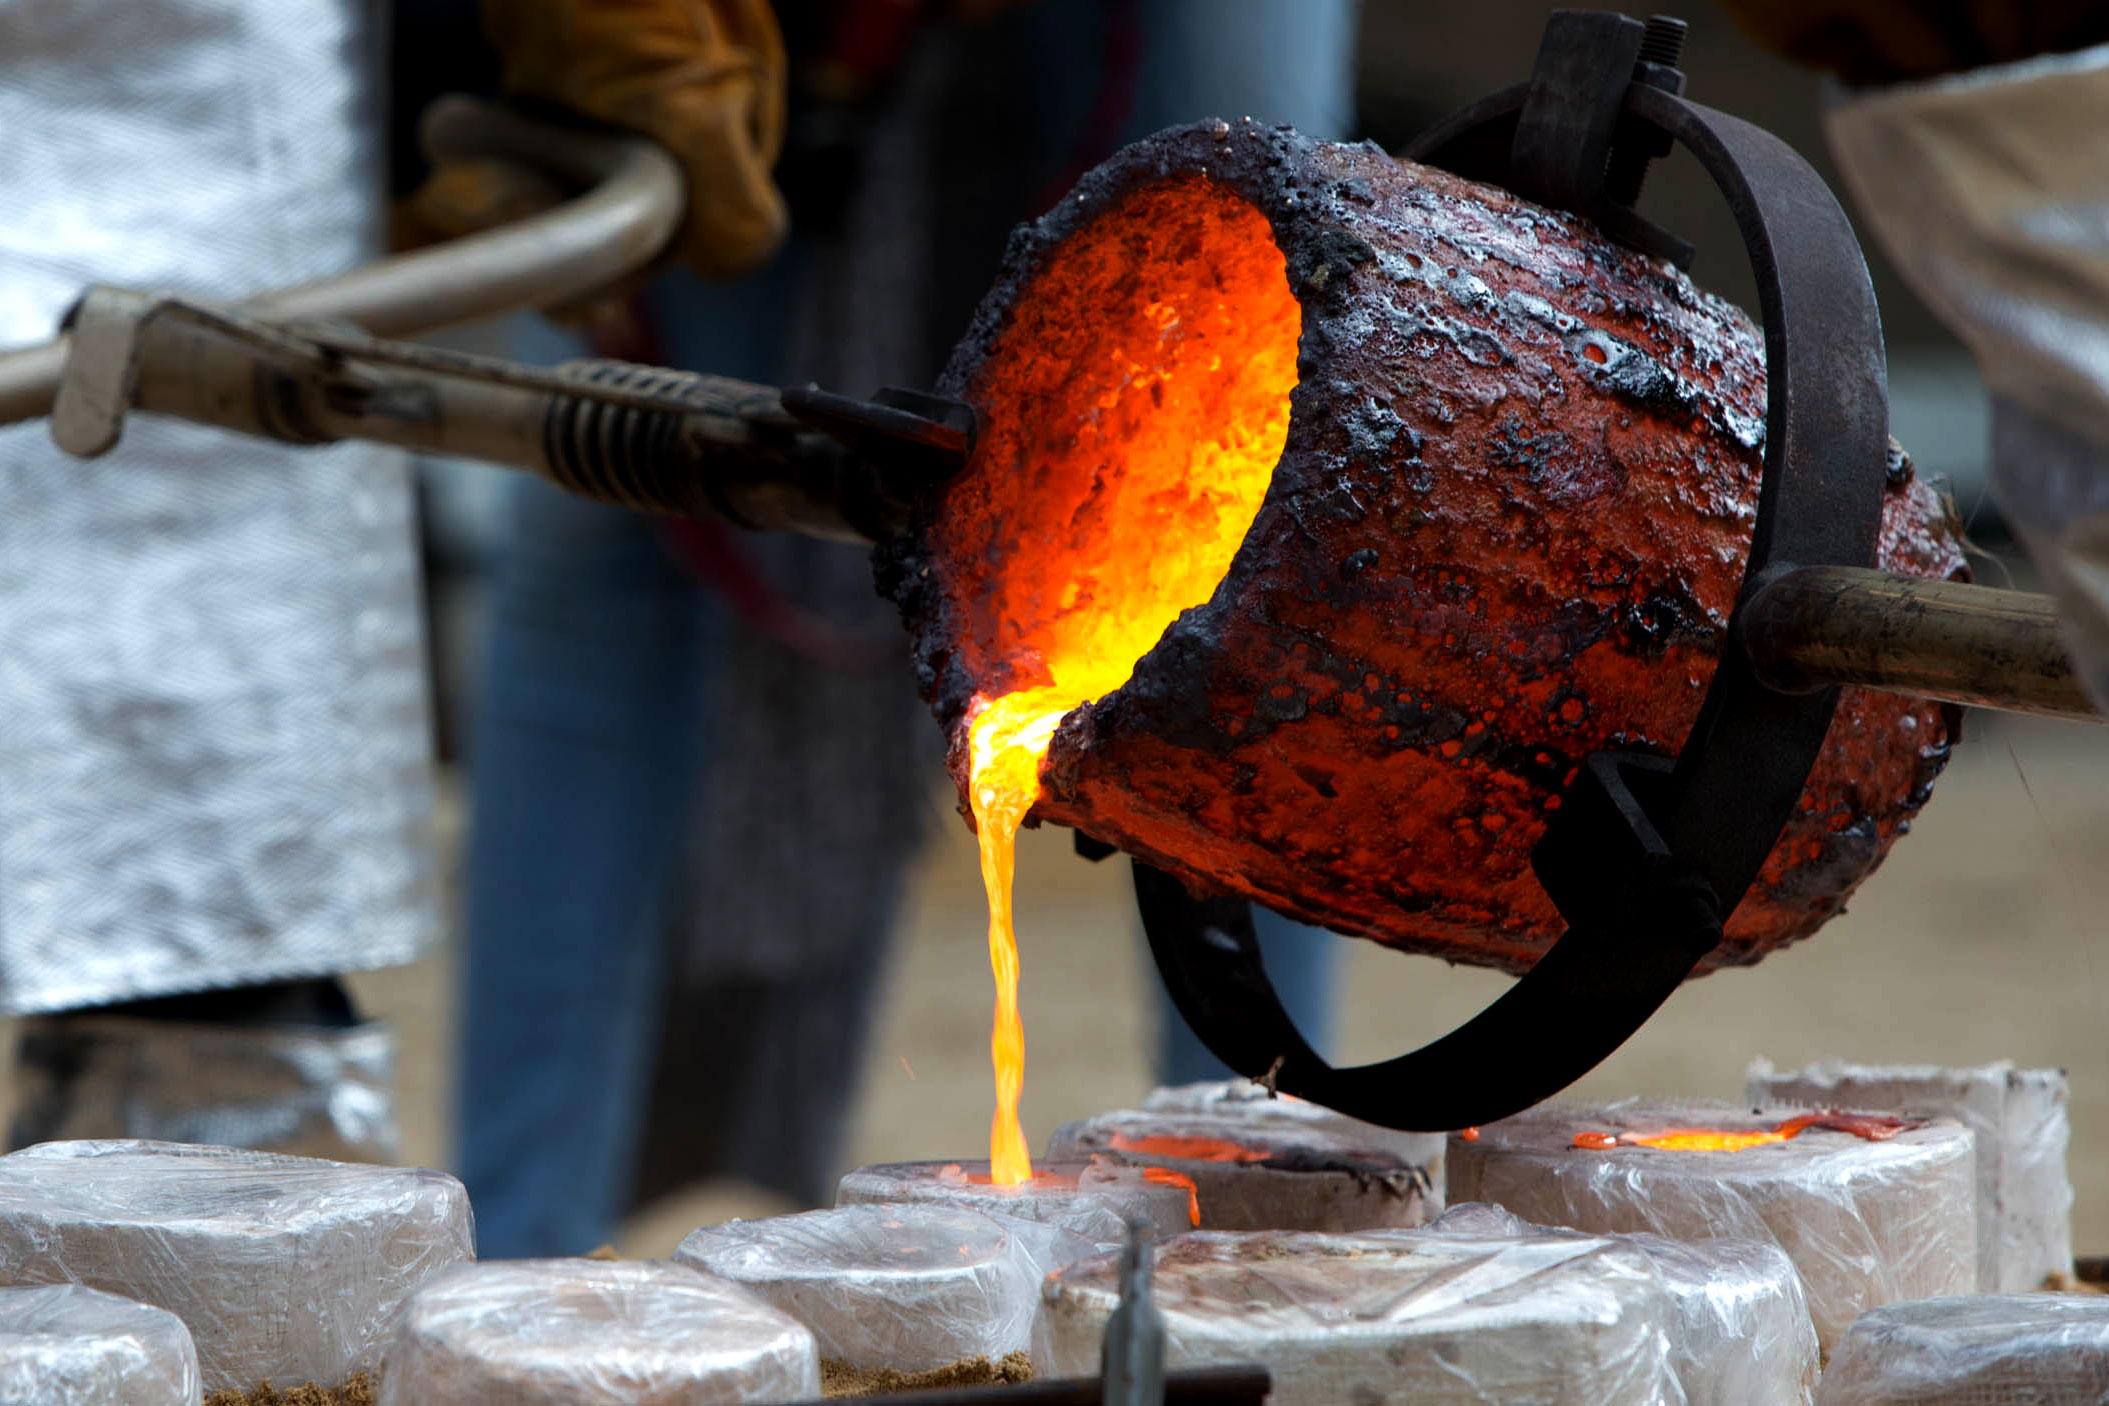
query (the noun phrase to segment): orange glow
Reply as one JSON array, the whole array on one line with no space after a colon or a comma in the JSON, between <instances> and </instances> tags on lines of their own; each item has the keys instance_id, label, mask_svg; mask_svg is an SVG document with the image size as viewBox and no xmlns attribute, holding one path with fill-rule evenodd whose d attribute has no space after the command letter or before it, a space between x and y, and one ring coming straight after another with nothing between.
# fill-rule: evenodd
<instances>
[{"instance_id":1,"label":"orange glow","mask_svg":"<svg viewBox=\"0 0 2109 1406\"><path fill-rule=\"evenodd\" d=\"M1038 791L1037 769L1060 713L1043 707L1036 691L1006 695L976 717L971 734L971 800L979 839L980 865L989 908L988 951L997 989L990 1047L997 1094L990 1134L990 1175L995 1184L1018 1184L1032 1178L1030 1157L1018 1114L1024 1067L1024 1039L1018 1003L1019 963L1012 910L1016 834Z\"/></svg>"},{"instance_id":2,"label":"orange glow","mask_svg":"<svg viewBox=\"0 0 2109 1406\"><path fill-rule=\"evenodd\" d=\"M1011 1187L1028 1184L1039 1189L1078 1189L1081 1180L1076 1176L1036 1169L1025 1178L1014 1181L1003 1181L988 1173L970 1173L956 1167L947 1170L957 1170L965 1184Z\"/></svg>"},{"instance_id":3,"label":"orange glow","mask_svg":"<svg viewBox=\"0 0 2109 1406\"><path fill-rule=\"evenodd\" d=\"M1480 1128L1470 1125L1459 1132L1459 1137L1466 1142L1477 1142L1481 1136Z\"/></svg>"},{"instance_id":4,"label":"orange glow","mask_svg":"<svg viewBox=\"0 0 2109 1406\"><path fill-rule=\"evenodd\" d=\"M1571 1145L1582 1150L1606 1150L1623 1146L1637 1146L1679 1151L1739 1151L1752 1147L1789 1141L1812 1128L1843 1132L1871 1141L1887 1141L1899 1133L1923 1125L1923 1121L1884 1115L1823 1111L1794 1116L1773 1127L1742 1130L1695 1128L1672 1128L1649 1134L1588 1132L1577 1133Z\"/></svg>"},{"instance_id":5,"label":"orange glow","mask_svg":"<svg viewBox=\"0 0 2109 1406\"><path fill-rule=\"evenodd\" d=\"M1082 1182L1079 1176L1040 1169L1017 1181L1005 1182L989 1174L967 1171L960 1164L950 1164L940 1175L954 1177L965 1184L1006 1189L1026 1185L1039 1189L1081 1189ZM1190 1223L1198 1229L1200 1220L1197 1186L1190 1177L1169 1169L1148 1166L1135 1168L1148 1183L1184 1188L1187 1193Z\"/></svg>"},{"instance_id":6,"label":"orange glow","mask_svg":"<svg viewBox=\"0 0 2109 1406\"><path fill-rule=\"evenodd\" d=\"M1141 1169L1145 1181L1155 1184L1183 1187L1187 1193L1190 1225L1198 1230L1201 1224L1197 1186L1190 1177L1169 1169L1157 1167L1145 1167Z\"/></svg>"},{"instance_id":7,"label":"orange glow","mask_svg":"<svg viewBox=\"0 0 2109 1406\"><path fill-rule=\"evenodd\" d=\"M1203 1136L1149 1135L1134 1137L1116 1132L1109 1139L1114 1149L1152 1156L1208 1162L1245 1163L1264 1161L1271 1155L1268 1151L1247 1147L1229 1140Z\"/></svg>"},{"instance_id":8,"label":"orange glow","mask_svg":"<svg viewBox=\"0 0 2109 1406\"><path fill-rule=\"evenodd\" d=\"M989 576L954 582L955 599L978 620L976 643L1011 691L979 698L969 725L969 789L990 913L988 945L997 991L991 1047L997 1098L991 1129L991 1178L1006 1185L1032 1176L1018 1109L1024 1058L1012 900L1016 832L1040 794L1039 773L1058 725L1076 708L1118 689L1182 611L1206 602L1222 579L1261 504L1286 440L1301 313L1287 285L1285 264L1261 213L1206 178L1182 178L1138 191L1062 243L1020 297L970 392L988 429L964 478L947 495L969 517L944 523L952 560ZM991 508L992 484L1031 484L1028 506L1016 515Z\"/></svg>"},{"instance_id":9,"label":"orange glow","mask_svg":"<svg viewBox=\"0 0 2109 1406\"><path fill-rule=\"evenodd\" d=\"M1768 1129L1735 1131L1716 1129L1670 1129L1657 1134L1631 1138L1632 1142L1639 1145L1669 1150L1692 1151L1738 1151L1755 1146L1788 1141L1801 1130Z\"/></svg>"}]
</instances>

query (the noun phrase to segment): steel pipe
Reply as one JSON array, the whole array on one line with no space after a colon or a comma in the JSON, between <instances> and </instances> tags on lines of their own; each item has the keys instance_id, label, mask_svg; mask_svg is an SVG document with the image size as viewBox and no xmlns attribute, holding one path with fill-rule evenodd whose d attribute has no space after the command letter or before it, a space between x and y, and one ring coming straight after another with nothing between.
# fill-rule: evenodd
<instances>
[{"instance_id":1,"label":"steel pipe","mask_svg":"<svg viewBox=\"0 0 2109 1406\"><path fill-rule=\"evenodd\" d=\"M1803 567L1788 571L1764 583L1745 604L1741 617L1743 646L1759 679L1777 690L1803 692L1840 683L1972 706L2101 722L2083 691L2058 636L2056 603L2045 595L1847 567Z\"/></svg>"},{"instance_id":2,"label":"steel pipe","mask_svg":"<svg viewBox=\"0 0 2109 1406\"><path fill-rule=\"evenodd\" d=\"M389 258L340 275L256 296L241 306L283 317L349 322L381 336L410 336L526 308L545 308L578 299L650 263L669 243L685 211L685 184L679 168L665 151L642 137L586 131L529 119L503 106L452 96L428 108L422 135L435 159L495 158L535 164L588 192L543 214L421 251ZM67 338L0 356L0 425L48 415L65 362Z\"/></svg>"},{"instance_id":3,"label":"steel pipe","mask_svg":"<svg viewBox=\"0 0 2109 1406\"><path fill-rule=\"evenodd\" d=\"M889 1401L901 1406L1100 1406L1106 1399L1101 1378L1052 1379L969 1388L945 1388L888 1394ZM1258 1364L1188 1368L1165 1373L1163 1400L1167 1406L1234 1406L1238 1403L1264 1402L1272 1387L1271 1372L1264 1366ZM820 1406L816 1401L799 1406Z\"/></svg>"}]
</instances>

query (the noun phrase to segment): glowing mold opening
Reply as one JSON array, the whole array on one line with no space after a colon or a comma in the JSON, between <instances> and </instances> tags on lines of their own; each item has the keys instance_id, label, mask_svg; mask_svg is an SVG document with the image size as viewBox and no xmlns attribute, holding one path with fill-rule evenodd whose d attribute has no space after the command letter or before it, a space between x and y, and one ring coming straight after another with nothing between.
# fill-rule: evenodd
<instances>
[{"instance_id":1,"label":"glowing mold opening","mask_svg":"<svg viewBox=\"0 0 2109 1406\"><path fill-rule=\"evenodd\" d=\"M990 909L990 956L998 987L992 1048L998 1096L991 1135L991 1177L1008 1184L1032 1175L1016 1107L1024 1064L1016 997L1018 966L1010 908L1015 832L1039 795L1039 772L1061 718L1119 688L1180 613L1212 597L1258 512L1286 443L1302 316L1265 215L1224 186L1200 175L1154 183L1130 193L1057 246L1021 291L969 391L985 429L968 472L949 489L935 535L955 607L963 613L970 674L983 682L969 721L969 785Z\"/></svg>"}]
</instances>

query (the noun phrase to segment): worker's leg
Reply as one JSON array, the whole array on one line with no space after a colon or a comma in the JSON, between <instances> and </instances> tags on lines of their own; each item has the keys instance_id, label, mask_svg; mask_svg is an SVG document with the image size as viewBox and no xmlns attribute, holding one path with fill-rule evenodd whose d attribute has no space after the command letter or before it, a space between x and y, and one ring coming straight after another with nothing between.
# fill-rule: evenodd
<instances>
[{"instance_id":1,"label":"worker's leg","mask_svg":"<svg viewBox=\"0 0 2109 1406\"><path fill-rule=\"evenodd\" d=\"M361 1020L341 983L326 977L241 986L28 1017L19 1022L16 1062L17 1099L8 1134L13 1147L61 1139L141 1138L232 1146L341 1160L394 1161L397 1135L393 1103L394 1036L385 1022Z\"/></svg>"},{"instance_id":2,"label":"worker's leg","mask_svg":"<svg viewBox=\"0 0 2109 1406\"><path fill-rule=\"evenodd\" d=\"M457 1117L460 1171L477 1209L479 1252L489 1258L584 1253L609 1238L620 1211L656 1028L655 992L671 877L686 840L699 692L699 593L664 555L648 517L568 498L535 481L514 488L511 527L492 580L489 653L470 742L472 791L461 962Z\"/></svg>"},{"instance_id":3,"label":"worker's leg","mask_svg":"<svg viewBox=\"0 0 2109 1406\"><path fill-rule=\"evenodd\" d=\"M736 1178L813 1206L831 1201L903 875L924 830L931 784L942 776L935 726L912 689L897 612L873 592L867 551L853 545L731 533L693 546L750 582L745 609L727 609L711 711L716 742L702 770L697 833L663 995L657 1069L636 1187L640 1205L704 1178ZM862 390L906 372L837 366L858 361L849 348L815 349L831 324L907 313L881 284L846 294L834 281L847 272L832 260L858 257L832 240L799 248L803 280L790 321L792 353L785 376ZM712 290L687 280L668 280L655 291L664 352L674 364L705 370L723 365L723 328ZM772 625L760 599L825 628L804 641Z\"/></svg>"},{"instance_id":4,"label":"worker's leg","mask_svg":"<svg viewBox=\"0 0 2109 1406\"><path fill-rule=\"evenodd\" d=\"M866 1042L876 1005L890 909L871 914L867 931L843 945L834 965L803 978L732 972L702 988L675 987L683 999L666 1014L655 1079L654 1124L645 1130L635 1192L640 1206L708 1177L732 1179L774 1192L797 1206L829 1205L860 1088Z\"/></svg>"},{"instance_id":5,"label":"worker's leg","mask_svg":"<svg viewBox=\"0 0 2109 1406\"><path fill-rule=\"evenodd\" d=\"M1335 140L1345 137L1353 119L1355 46L1360 0L1142 0L1136 7L1141 34L1136 90L1123 140L1132 141L1168 126L1209 118L1251 118L1266 124L1286 123L1307 136Z\"/></svg>"},{"instance_id":6,"label":"worker's leg","mask_svg":"<svg viewBox=\"0 0 2109 1406\"><path fill-rule=\"evenodd\" d=\"M480 1253L492 1257L581 1253L610 1238L629 1201L657 1047L666 933L690 845L717 632L715 605L668 551L652 516L579 501L532 480L513 488L513 519L493 566L488 655L469 744L472 781L456 1111L461 1172L477 1208ZM740 284L714 288L695 318L711 335L704 366L723 375L769 380L786 281L781 266ZM517 350L538 361L576 354L545 334Z\"/></svg>"}]
</instances>

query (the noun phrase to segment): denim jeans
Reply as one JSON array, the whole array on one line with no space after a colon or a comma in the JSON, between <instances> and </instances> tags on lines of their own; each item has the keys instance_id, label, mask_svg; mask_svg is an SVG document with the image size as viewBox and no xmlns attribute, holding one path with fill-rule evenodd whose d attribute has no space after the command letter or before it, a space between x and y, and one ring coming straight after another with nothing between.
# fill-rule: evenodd
<instances>
[{"instance_id":1,"label":"denim jeans","mask_svg":"<svg viewBox=\"0 0 2109 1406\"><path fill-rule=\"evenodd\" d=\"M471 827L466 862L456 1097L458 1165L477 1212L480 1254L493 1258L582 1253L607 1240L627 1202L658 1031L657 991L675 879L684 856L698 773L709 757L706 702L713 640L721 626L714 600L670 559L649 516L578 499L534 479L509 483L509 521L490 565L488 645L470 738ZM781 272L722 290L676 285L679 316L667 318L676 361L761 380L775 357L761 330L774 326L785 280ZM522 326L515 352L546 362L580 354L569 339L538 323Z\"/></svg>"},{"instance_id":2,"label":"denim jeans","mask_svg":"<svg viewBox=\"0 0 2109 1406\"><path fill-rule=\"evenodd\" d=\"M472 736L472 830L467 865L457 1110L460 1170L476 1206L481 1254L489 1258L580 1253L609 1238L629 1196L655 1047L664 939L699 775L711 752L702 724L719 622L713 601L668 560L648 519L523 481L511 488L511 526L493 565L488 653ZM1099 83L1091 64L1106 48L1104 25L1126 15L1142 38L1123 141L1181 120L1247 114L1333 136L1348 122L1355 4L1350 0L1115 0L1033 6L1012 16L1050 88L1041 132L1020 137L1043 157L1071 150ZM764 382L776 377L794 251L767 274L714 290L676 276L654 293L674 364ZM1268 968L1307 1035L1323 1048L1339 939L1260 915ZM1223 1075L1159 994L1163 1079L1184 1081ZM544 328L526 335L518 354L550 360L578 353ZM801 999L856 1001L871 984L868 973L846 972L838 988Z\"/></svg>"}]
</instances>

